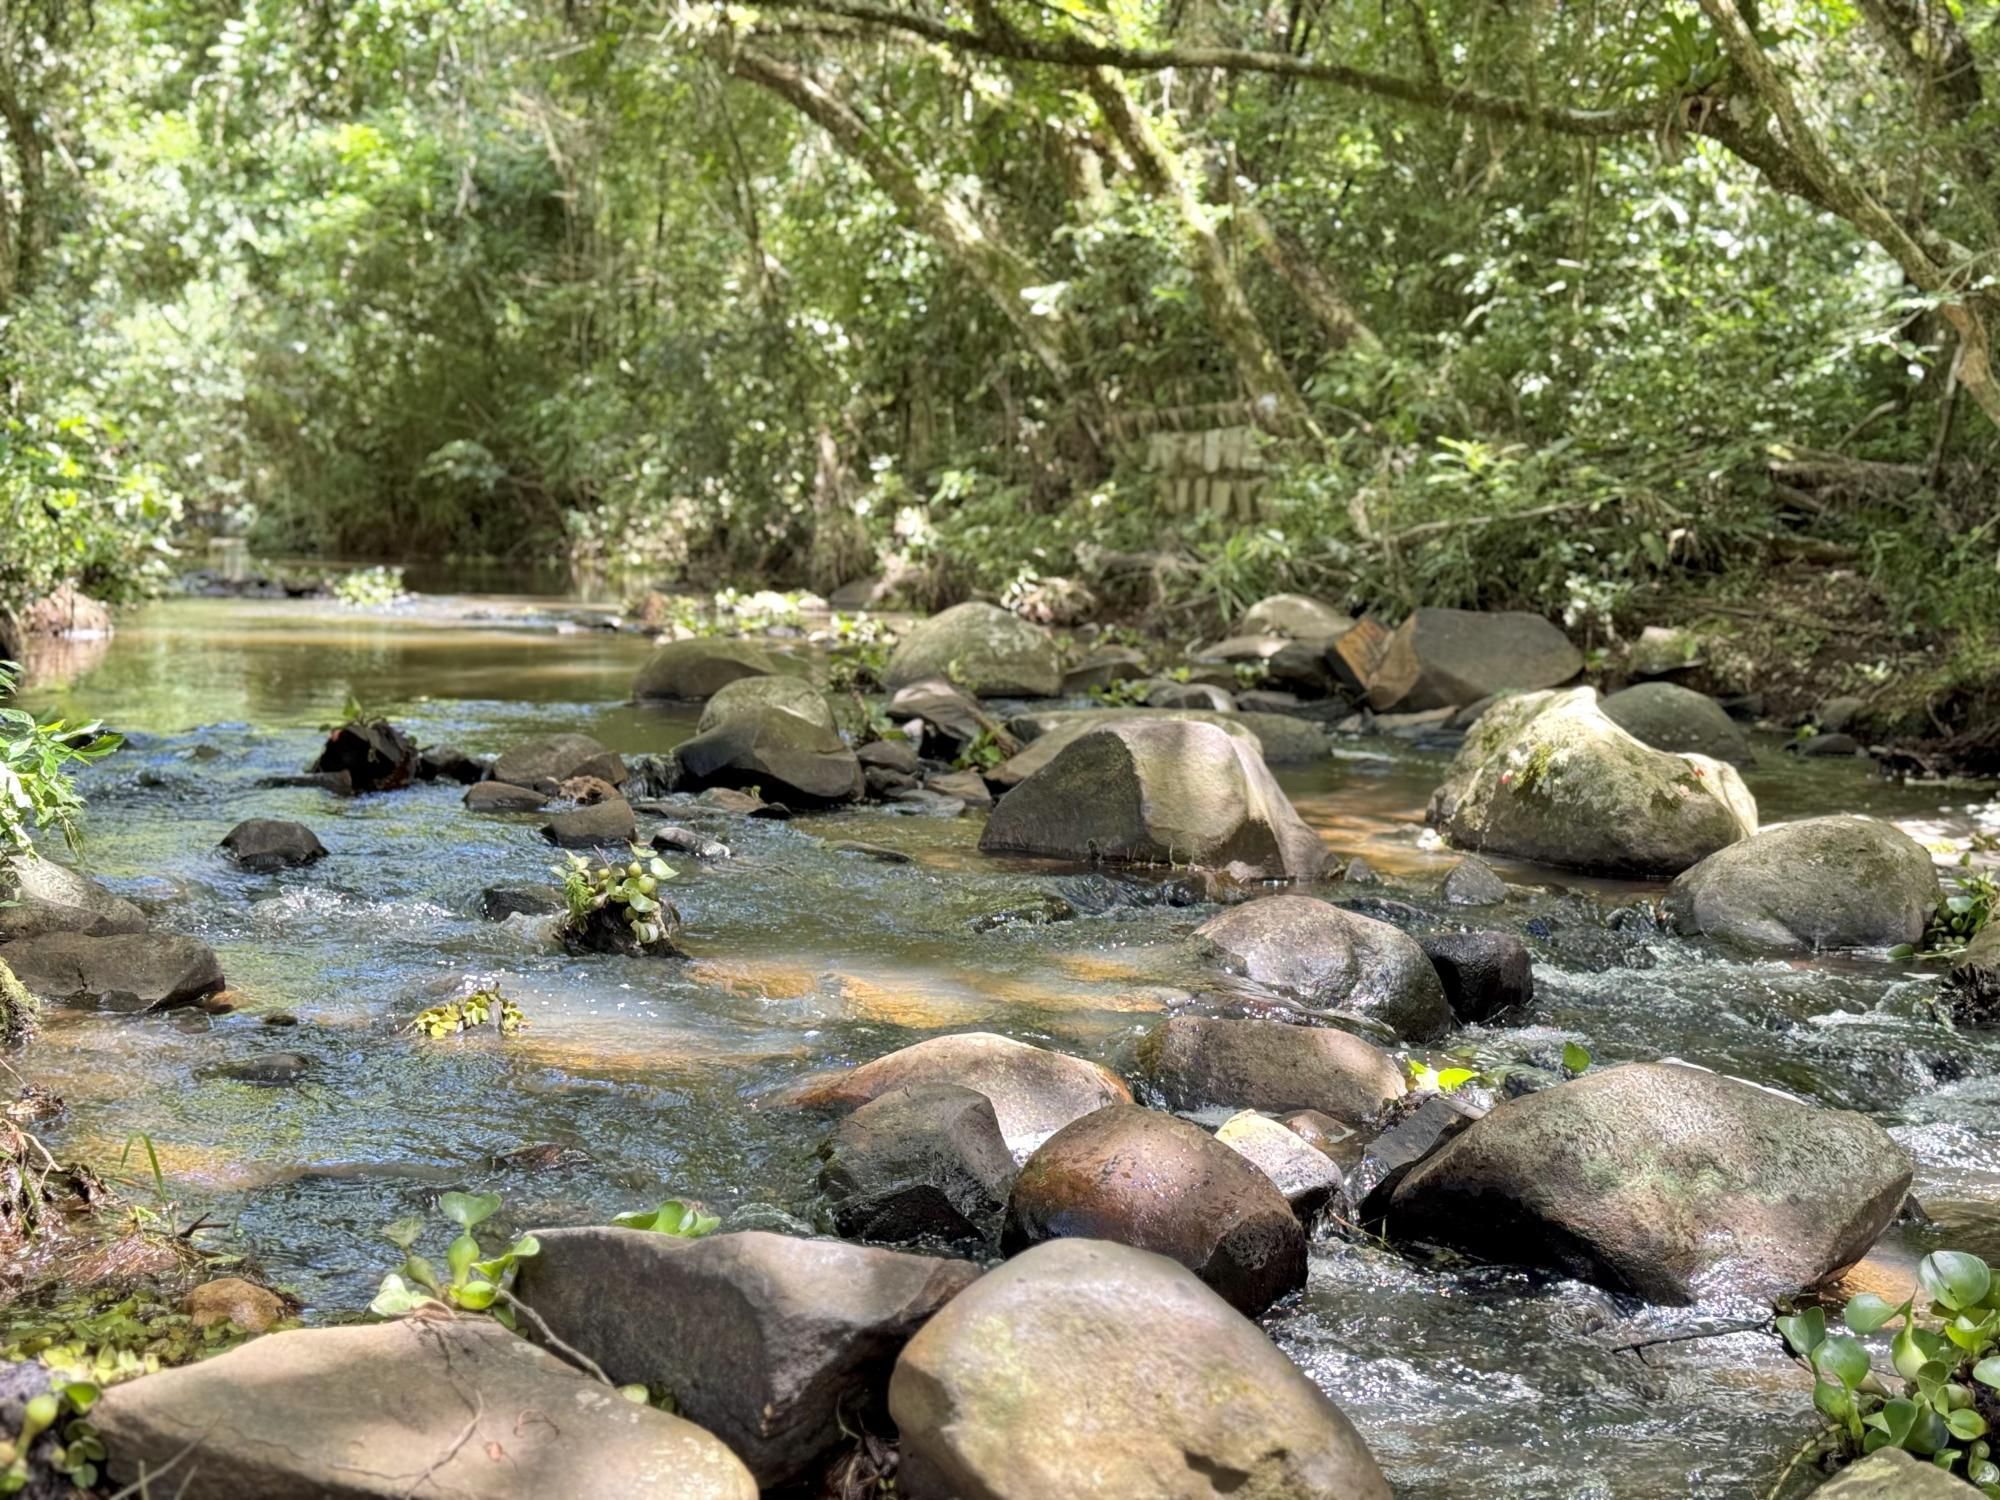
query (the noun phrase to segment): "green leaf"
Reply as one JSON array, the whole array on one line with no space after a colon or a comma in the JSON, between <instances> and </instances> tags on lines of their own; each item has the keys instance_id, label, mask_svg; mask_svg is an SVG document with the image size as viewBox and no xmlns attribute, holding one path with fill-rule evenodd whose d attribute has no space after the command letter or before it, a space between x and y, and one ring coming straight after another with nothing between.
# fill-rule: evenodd
<instances>
[{"instance_id":1,"label":"green leaf","mask_svg":"<svg viewBox=\"0 0 2000 1500\"><path fill-rule=\"evenodd\" d=\"M1917 1273L1920 1284L1931 1298L1954 1310L1978 1307L1992 1286L1991 1274L1986 1262L1977 1256L1957 1251L1939 1251L1925 1256L1919 1263Z\"/></svg>"},{"instance_id":2,"label":"green leaf","mask_svg":"<svg viewBox=\"0 0 2000 1500\"><path fill-rule=\"evenodd\" d=\"M1818 1379L1814 1387L1814 1403L1816 1408L1830 1418L1838 1422L1847 1422L1854 1410L1853 1396L1846 1386L1836 1381Z\"/></svg>"},{"instance_id":3,"label":"green leaf","mask_svg":"<svg viewBox=\"0 0 2000 1500\"><path fill-rule=\"evenodd\" d=\"M1857 1295L1847 1303L1843 1316L1847 1327L1856 1334L1865 1335L1874 1332L1905 1311L1907 1304L1900 1306L1892 1304L1877 1294L1865 1292Z\"/></svg>"},{"instance_id":4,"label":"green leaf","mask_svg":"<svg viewBox=\"0 0 2000 1500\"><path fill-rule=\"evenodd\" d=\"M369 1310L379 1317L389 1318L401 1316L434 1300L413 1290L397 1275L392 1273L385 1277L376 1296L371 1302Z\"/></svg>"},{"instance_id":5,"label":"green leaf","mask_svg":"<svg viewBox=\"0 0 2000 1500\"><path fill-rule=\"evenodd\" d=\"M1799 1355L1809 1357L1826 1338L1824 1309L1813 1307L1796 1314L1778 1318L1775 1325L1790 1348Z\"/></svg>"},{"instance_id":6,"label":"green leaf","mask_svg":"<svg viewBox=\"0 0 2000 1500\"><path fill-rule=\"evenodd\" d=\"M1582 1046L1574 1042L1565 1042L1562 1049L1561 1060L1563 1069L1570 1074L1582 1074L1590 1067L1592 1060L1590 1052Z\"/></svg>"},{"instance_id":7,"label":"green leaf","mask_svg":"<svg viewBox=\"0 0 2000 1500\"><path fill-rule=\"evenodd\" d=\"M450 1220L462 1229L470 1230L497 1211L501 1205L501 1198L495 1194L481 1194L475 1195L458 1192L447 1192L439 1198L439 1208Z\"/></svg>"},{"instance_id":8,"label":"green leaf","mask_svg":"<svg viewBox=\"0 0 2000 1500\"><path fill-rule=\"evenodd\" d=\"M1898 1374L1907 1380L1916 1380L1924 1366L1938 1359L1944 1341L1936 1335L1907 1322L1893 1340L1891 1348L1892 1360Z\"/></svg>"},{"instance_id":9,"label":"green leaf","mask_svg":"<svg viewBox=\"0 0 2000 1500\"><path fill-rule=\"evenodd\" d=\"M447 1249L447 1261L453 1283L463 1282L472 1264L480 1254L477 1241L468 1233L455 1238Z\"/></svg>"},{"instance_id":10,"label":"green leaf","mask_svg":"<svg viewBox=\"0 0 2000 1500\"><path fill-rule=\"evenodd\" d=\"M1870 1372L1869 1351L1857 1340L1844 1334L1827 1338L1814 1349L1811 1357L1814 1368L1821 1375L1835 1380L1850 1390L1858 1387Z\"/></svg>"},{"instance_id":11,"label":"green leaf","mask_svg":"<svg viewBox=\"0 0 2000 1500\"><path fill-rule=\"evenodd\" d=\"M1971 1372L1974 1379L1995 1389L2000 1389L2000 1357L1990 1356L1975 1364Z\"/></svg>"},{"instance_id":12,"label":"green leaf","mask_svg":"<svg viewBox=\"0 0 2000 1500\"><path fill-rule=\"evenodd\" d=\"M409 1249L421 1235L424 1221L418 1216L410 1215L395 1221L384 1228L383 1233L390 1242L405 1250Z\"/></svg>"},{"instance_id":13,"label":"green leaf","mask_svg":"<svg viewBox=\"0 0 2000 1500\"><path fill-rule=\"evenodd\" d=\"M60 1387L59 1393L78 1414L87 1413L95 1403L100 1393L100 1388L94 1383L86 1381L71 1381Z\"/></svg>"}]
</instances>

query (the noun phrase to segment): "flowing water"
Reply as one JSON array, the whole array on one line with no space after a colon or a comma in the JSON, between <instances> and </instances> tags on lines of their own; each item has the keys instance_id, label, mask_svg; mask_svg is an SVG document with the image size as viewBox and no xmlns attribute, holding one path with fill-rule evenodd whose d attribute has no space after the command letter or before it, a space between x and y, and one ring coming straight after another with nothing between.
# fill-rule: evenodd
<instances>
[{"instance_id":1,"label":"flowing water","mask_svg":"<svg viewBox=\"0 0 2000 1500\"><path fill-rule=\"evenodd\" d=\"M129 1137L149 1136L180 1209L228 1226L213 1242L246 1253L323 1318L361 1307L398 1256L379 1231L450 1186L503 1192L513 1226L592 1221L675 1194L703 1198L734 1226L813 1228L819 1121L759 1104L802 1072L864 1060L944 1030L988 1029L1101 1059L1129 1075L1134 1043L1163 1013L1216 986L1183 941L1208 910L1137 901L1149 887L977 853L978 822L863 810L770 824L687 809L679 819L727 842L731 859L684 870L677 886L690 962L564 956L533 920L481 921L483 886L551 882L538 816L471 816L449 783L348 800L256 783L304 767L350 696L405 723L420 740L491 753L528 734L580 730L623 752L664 751L692 730L692 713L625 702L645 641L561 622L536 601L483 597L366 614L310 602L172 601L135 613L106 652L31 690L32 704L104 719L134 743L89 775L88 867L169 929L200 936L219 951L241 1009L224 1017L53 1012L22 1063L70 1104L50 1143L62 1154L113 1164ZM1764 1333L1618 1347L1765 1313L1761 1307L1655 1309L1581 1285L1501 1269L1424 1269L1390 1252L1328 1238L1315 1247L1309 1289L1266 1321L1274 1337L1356 1421L1402 1496L1759 1496L1811 1425L1807 1384ZM1650 888L1502 867L1523 889L1474 921L1528 933L1539 995L1529 1015L1458 1037L1515 1057L1581 1041L1600 1062L1673 1056L1873 1115L1911 1150L1932 1228L1898 1228L1853 1276L1871 1286L1902 1282L1923 1250L1943 1244L2000 1255L2000 1038L1947 1031L1928 1010L1932 978L1877 958L1741 961L1609 914L1652 895ZM1451 857L1425 837L1421 811L1447 754L1348 739L1333 759L1279 778L1333 849L1366 854L1418 927L1454 924L1430 895ZM1768 744L1748 776L1766 821L1840 810L1894 817L1927 840L1980 826L1967 792L1887 786L1856 762L1798 762ZM474 980L502 985L532 1020L515 1040L416 1041L401 1024ZM331 857L304 871L252 876L223 862L216 841L248 816L297 818L317 830ZM307 1083L263 1089L215 1077L216 1065L281 1048L312 1059ZM1062 888L1103 909L1060 924L979 929L976 919ZM541 1141L583 1148L588 1164L537 1174L495 1168L494 1155ZM829 848L834 839L889 844L914 858L897 866Z\"/></svg>"}]
</instances>

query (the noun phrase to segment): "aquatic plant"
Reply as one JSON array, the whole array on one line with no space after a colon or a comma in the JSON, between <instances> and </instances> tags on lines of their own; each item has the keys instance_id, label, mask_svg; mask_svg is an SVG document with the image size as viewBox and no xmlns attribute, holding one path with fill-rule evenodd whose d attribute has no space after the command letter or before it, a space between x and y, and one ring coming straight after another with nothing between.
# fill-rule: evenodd
<instances>
[{"instance_id":1,"label":"aquatic plant","mask_svg":"<svg viewBox=\"0 0 2000 1500\"><path fill-rule=\"evenodd\" d=\"M72 724L60 719L37 720L33 714L15 707L0 707L0 856L29 852L35 829L58 831L72 851L80 846L79 818L84 806L70 775L74 768L101 760L124 744L121 736L104 732L100 723ZM0 698L12 696L20 671L16 663L0 661Z\"/></svg>"},{"instance_id":2,"label":"aquatic plant","mask_svg":"<svg viewBox=\"0 0 2000 1500\"><path fill-rule=\"evenodd\" d=\"M1776 1319L1785 1342L1815 1375L1814 1404L1832 1425L1801 1450L1801 1456L1830 1447L1849 1459L1894 1446L1957 1473L1988 1495L2000 1498L2000 1470L1986 1435L2000 1408L2000 1280L1977 1255L1948 1250L1931 1253L1918 1262L1918 1291L1898 1305L1867 1291L1848 1300L1842 1314L1848 1333L1829 1333L1825 1310L1814 1306ZM1872 1353L1861 1339L1901 1322L1888 1349L1897 1385L1886 1382L1874 1371Z\"/></svg>"},{"instance_id":3,"label":"aquatic plant","mask_svg":"<svg viewBox=\"0 0 2000 1500\"><path fill-rule=\"evenodd\" d=\"M996 767L1009 757L1006 748L991 728L983 728L960 752L953 762L955 769L985 771Z\"/></svg>"},{"instance_id":4,"label":"aquatic plant","mask_svg":"<svg viewBox=\"0 0 2000 1500\"><path fill-rule=\"evenodd\" d=\"M510 1037L529 1026L524 1014L516 1002L494 989L482 989L462 998L424 1009L403 1030L441 1040L494 1022L501 1037Z\"/></svg>"},{"instance_id":5,"label":"aquatic plant","mask_svg":"<svg viewBox=\"0 0 2000 1500\"><path fill-rule=\"evenodd\" d=\"M516 1327L510 1288L520 1260L537 1254L540 1246L532 1235L521 1235L500 1255L482 1260L474 1230L501 1207L499 1195L449 1192L439 1197L439 1210L460 1230L447 1247L444 1274L413 1248L424 1230L423 1219L413 1214L386 1227L383 1234L406 1253L402 1268L385 1276L369 1310L383 1318L399 1317L430 1305L468 1311L489 1311L509 1329Z\"/></svg>"},{"instance_id":6,"label":"aquatic plant","mask_svg":"<svg viewBox=\"0 0 2000 1500\"><path fill-rule=\"evenodd\" d=\"M1448 1054L1454 1061L1454 1066L1434 1067L1417 1058L1405 1059L1405 1069L1412 1092L1450 1093L1468 1085L1476 1085L1496 1091L1502 1088L1510 1074L1523 1071L1524 1065L1509 1061L1494 1062L1480 1056L1474 1047L1455 1048ZM1592 1064L1592 1054L1575 1041L1565 1041L1561 1053L1561 1067L1564 1080L1580 1077ZM1531 1074L1541 1074L1542 1070L1530 1066L1524 1069Z\"/></svg>"},{"instance_id":7,"label":"aquatic plant","mask_svg":"<svg viewBox=\"0 0 2000 1500\"><path fill-rule=\"evenodd\" d=\"M634 846L628 863L609 863L573 853L551 870L562 879L566 911L558 930L565 945L581 951L678 954L679 914L660 889L676 875L672 867L643 847Z\"/></svg>"},{"instance_id":8,"label":"aquatic plant","mask_svg":"<svg viewBox=\"0 0 2000 1500\"><path fill-rule=\"evenodd\" d=\"M1943 959L1958 955L1987 924L2000 902L2000 884L1990 872L1961 874L1953 881L1956 888L1942 893L1920 944L1902 944L1889 949L1889 958Z\"/></svg>"},{"instance_id":9,"label":"aquatic plant","mask_svg":"<svg viewBox=\"0 0 2000 1500\"><path fill-rule=\"evenodd\" d=\"M653 1209L622 1213L614 1216L613 1225L687 1238L702 1237L712 1232L720 1223L719 1217L702 1211L701 1206L676 1199L667 1199Z\"/></svg>"},{"instance_id":10,"label":"aquatic plant","mask_svg":"<svg viewBox=\"0 0 2000 1500\"><path fill-rule=\"evenodd\" d=\"M27 1488L32 1476L29 1463L32 1446L51 1430L57 1430L59 1442L41 1456L52 1470L68 1478L76 1490L88 1492L95 1486L106 1451L96 1431L85 1418L100 1393L97 1386L87 1381L68 1381L29 1399L25 1405L21 1430L11 1441L0 1438L0 1495L13 1495Z\"/></svg>"},{"instance_id":11,"label":"aquatic plant","mask_svg":"<svg viewBox=\"0 0 2000 1500\"><path fill-rule=\"evenodd\" d=\"M333 595L340 603L353 608L385 607L408 595L404 585L404 570L400 567L377 566L353 570L336 579L331 586Z\"/></svg>"}]
</instances>

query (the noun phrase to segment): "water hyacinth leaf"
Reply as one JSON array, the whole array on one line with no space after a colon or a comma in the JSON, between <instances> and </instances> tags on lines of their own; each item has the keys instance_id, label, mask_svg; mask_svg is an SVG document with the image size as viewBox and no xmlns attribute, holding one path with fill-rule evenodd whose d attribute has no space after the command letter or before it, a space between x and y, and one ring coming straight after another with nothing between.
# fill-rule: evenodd
<instances>
[{"instance_id":1,"label":"water hyacinth leaf","mask_svg":"<svg viewBox=\"0 0 2000 1500\"><path fill-rule=\"evenodd\" d=\"M479 1252L477 1241L468 1233L456 1237L448 1247L447 1259L452 1281L456 1283L464 1281Z\"/></svg>"},{"instance_id":2,"label":"water hyacinth leaf","mask_svg":"<svg viewBox=\"0 0 2000 1500\"><path fill-rule=\"evenodd\" d=\"M1926 1293L1934 1300L1955 1311L1978 1307L1991 1288L1991 1272L1985 1261L1978 1256L1956 1251L1938 1251L1925 1256L1918 1264L1918 1278Z\"/></svg>"},{"instance_id":3,"label":"water hyacinth leaf","mask_svg":"<svg viewBox=\"0 0 2000 1500\"><path fill-rule=\"evenodd\" d=\"M61 1387L59 1393L68 1403L73 1410L80 1414L87 1413L95 1403L101 1389L94 1383L86 1381L71 1381Z\"/></svg>"},{"instance_id":4,"label":"water hyacinth leaf","mask_svg":"<svg viewBox=\"0 0 2000 1500\"><path fill-rule=\"evenodd\" d=\"M1891 1303L1877 1294L1864 1292L1857 1295L1847 1303L1843 1316L1847 1326L1853 1333L1863 1335L1875 1332L1904 1311L1903 1307Z\"/></svg>"},{"instance_id":5,"label":"water hyacinth leaf","mask_svg":"<svg viewBox=\"0 0 2000 1500\"><path fill-rule=\"evenodd\" d=\"M1467 1068L1449 1068L1438 1071L1435 1076L1437 1089L1442 1092L1452 1092L1477 1077L1475 1070Z\"/></svg>"},{"instance_id":6,"label":"water hyacinth leaf","mask_svg":"<svg viewBox=\"0 0 2000 1500\"><path fill-rule=\"evenodd\" d=\"M457 1289L456 1300L461 1307L476 1311L484 1310L492 1305L498 1295L498 1288L494 1283L482 1280L474 1280Z\"/></svg>"},{"instance_id":7,"label":"water hyacinth leaf","mask_svg":"<svg viewBox=\"0 0 2000 1500\"><path fill-rule=\"evenodd\" d=\"M439 1208L451 1221L462 1229L470 1230L497 1211L501 1204L501 1198L495 1194L468 1194L460 1192L447 1192L439 1198Z\"/></svg>"},{"instance_id":8,"label":"water hyacinth leaf","mask_svg":"<svg viewBox=\"0 0 2000 1500\"><path fill-rule=\"evenodd\" d=\"M376 1296L371 1302L369 1310L377 1316L388 1318L400 1316L432 1300L411 1289L400 1276L393 1273L385 1277Z\"/></svg>"},{"instance_id":9,"label":"water hyacinth leaf","mask_svg":"<svg viewBox=\"0 0 2000 1500\"><path fill-rule=\"evenodd\" d=\"M1815 1348L1812 1355L1813 1366L1820 1375L1838 1382L1850 1391L1858 1387L1870 1371L1870 1361L1867 1349L1851 1336L1837 1335L1826 1339Z\"/></svg>"},{"instance_id":10,"label":"water hyacinth leaf","mask_svg":"<svg viewBox=\"0 0 2000 1500\"><path fill-rule=\"evenodd\" d=\"M384 1228L383 1233L388 1240L400 1248L408 1250L422 1234L423 1222L419 1216L411 1215L396 1220Z\"/></svg>"},{"instance_id":11,"label":"water hyacinth leaf","mask_svg":"<svg viewBox=\"0 0 2000 1500\"><path fill-rule=\"evenodd\" d=\"M1917 1380L1924 1366L1938 1359L1943 1341L1939 1336L1906 1323L1893 1340L1891 1347L1892 1360L1898 1374L1907 1380Z\"/></svg>"},{"instance_id":12,"label":"water hyacinth leaf","mask_svg":"<svg viewBox=\"0 0 2000 1500\"><path fill-rule=\"evenodd\" d=\"M1977 1362L1973 1367L1972 1374L1974 1379L1992 1388L2000 1389L2000 1357L1990 1356Z\"/></svg>"},{"instance_id":13,"label":"water hyacinth leaf","mask_svg":"<svg viewBox=\"0 0 2000 1500\"><path fill-rule=\"evenodd\" d=\"M1928 1406L1919 1405L1917 1415L1903 1444L1905 1448L1914 1453L1927 1456L1939 1453L1950 1444L1950 1434L1942 1415Z\"/></svg>"},{"instance_id":14,"label":"water hyacinth leaf","mask_svg":"<svg viewBox=\"0 0 2000 1500\"><path fill-rule=\"evenodd\" d=\"M1833 1380L1818 1379L1814 1387L1814 1406L1831 1419L1841 1422L1849 1421L1854 1412L1853 1396L1847 1387Z\"/></svg>"},{"instance_id":15,"label":"water hyacinth leaf","mask_svg":"<svg viewBox=\"0 0 2000 1500\"><path fill-rule=\"evenodd\" d=\"M1561 1061L1565 1071L1572 1074L1581 1074L1591 1066L1592 1056L1588 1050L1576 1042L1565 1042L1562 1050Z\"/></svg>"},{"instance_id":16,"label":"water hyacinth leaf","mask_svg":"<svg viewBox=\"0 0 2000 1500\"><path fill-rule=\"evenodd\" d=\"M1776 1326L1790 1348L1799 1355L1808 1357L1826 1338L1824 1309L1813 1307L1796 1314L1777 1318Z\"/></svg>"}]
</instances>

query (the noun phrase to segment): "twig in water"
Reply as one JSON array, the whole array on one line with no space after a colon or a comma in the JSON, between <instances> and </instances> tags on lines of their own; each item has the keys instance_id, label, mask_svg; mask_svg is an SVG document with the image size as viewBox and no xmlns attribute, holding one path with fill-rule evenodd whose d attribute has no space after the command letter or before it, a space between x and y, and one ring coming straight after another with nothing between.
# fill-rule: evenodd
<instances>
[{"instance_id":1,"label":"twig in water","mask_svg":"<svg viewBox=\"0 0 2000 1500\"><path fill-rule=\"evenodd\" d=\"M1738 1333L1770 1330L1773 1326L1772 1319L1763 1319L1653 1337L1614 1345L1609 1352L1634 1352L1658 1345L1726 1336Z\"/></svg>"}]
</instances>

